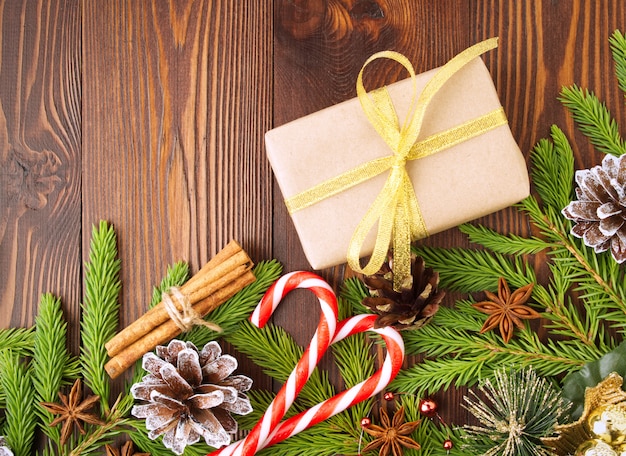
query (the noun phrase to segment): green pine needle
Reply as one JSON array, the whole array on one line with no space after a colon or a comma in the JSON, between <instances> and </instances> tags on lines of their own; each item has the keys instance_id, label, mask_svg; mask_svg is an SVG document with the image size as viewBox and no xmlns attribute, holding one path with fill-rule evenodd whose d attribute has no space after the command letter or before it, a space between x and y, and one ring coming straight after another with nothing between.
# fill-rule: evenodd
<instances>
[{"instance_id":1,"label":"green pine needle","mask_svg":"<svg viewBox=\"0 0 626 456\"><path fill-rule=\"evenodd\" d=\"M469 224L459 225L459 230L468 236L469 240L474 243L479 244L497 253L507 255L520 255L524 254L528 255L540 253L550 247L551 244L542 239L535 237L525 238L512 234L508 235L503 235L483 226L476 226Z\"/></svg>"},{"instance_id":2,"label":"green pine needle","mask_svg":"<svg viewBox=\"0 0 626 456\"><path fill-rule=\"evenodd\" d=\"M34 327L29 328L18 328L0 329L0 351L7 349L11 349L14 354L21 356L28 356L32 355L35 335L34 332Z\"/></svg>"},{"instance_id":3,"label":"green pine needle","mask_svg":"<svg viewBox=\"0 0 626 456\"><path fill-rule=\"evenodd\" d=\"M564 87L561 92L561 95L559 99L570 112L577 123L581 132L588 137L591 143L595 146L598 151L619 156L626 153L626 146L619 133L618 126L605 104L601 102L594 94L585 89L582 89L575 85L571 87Z\"/></svg>"},{"instance_id":4,"label":"green pine needle","mask_svg":"<svg viewBox=\"0 0 626 456\"><path fill-rule=\"evenodd\" d=\"M615 71L619 86L626 97L626 36L617 29L612 35L609 40L615 65Z\"/></svg>"},{"instance_id":5,"label":"green pine needle","mask_svg":"<svg viewBox=\"0 0 626 456\"><path fill-rule=\"evenodd\" d=\"M465 431L463 449L470 454L490 456L548 456L554 453L551 449L544 447L540 439L552 435L555 424L562 424L568 416L568 406L559 389L545 379L538 377L531 367L520 370L502 369L497 371L493 382L487 379L479 388L482 398L472 392L470 397L466 397L464 406L476 417L480 424L463 426Z\"/></svg>"},{"instance_id":6,"label":"green pine needle","mask_svg":"<svg viewBox=\"0 0 626 456\"><path fill-rule=\"evenodd\" d=\"M82 341L81 354L81 362L85 384L100 398L103 416L109 411L109 396L110 392L109 379L103 367L108 358L105 343L114 336L117 330L119 311L119 302L118 297L121 287L119 276L120 262L117 256L116 236L113 227L101 220L98 228L94 226L90 248L89 260L85 267L85 294L82 308L81 337Z\"/></svg>"},{"instance_id":7,"label":"green pine needle","mask_svg":"<svg viewBox=\"0 0 626 456\"><path fill-rule=\"evenodd\" d=\"M553 212L560 215L560 211L571 202L573 194L574 164L573 154L570 144L562 130L555 125L551 126L551 135L552 141L545 139L540 140L531 153L533 167L531 173L532 181L544 205L551 208Z\"/></svg>"},{"instance_id":8,"label":"green pine needle","mask_svg":"<svg viewBox=\"0 0 626 456\"><path fill-rule=\"evenodd\" d=\"M498 253L481 250L459 249L447 249L424 247L415 248L417 255L422 257L428 266L439 272L440 276L440 288L468 293L488 290L492 291L497 290L498 277L505 277L512 288L518 288L529 283L536 282L535 272L531 266L527 264L521 256L511 258Z\"/></svg>"},{"instance_id":9,"label":"green pine needle","mask_svg":"<svg viewBox=\"0 0 626 456\"><path fill-rule=\"evenodd\" d=\"M0 382L5 393L6 405L6 417L3 430L7 443L16 456L30 456L37 422L37 415L35 411L35 393L30 370L10 349L0 350L0 373L1 371Z\"/></svg>"},{"instance_id":10,"label":"green pine needle","mask_svg":"<svg viewBox=\"0 0 626 456\"><path fill-rule=\"evenodd\" d=\"M80 365L77 359L73 358L67 350L67 325L62 312L60 299L56 298L50 294L45 294L41 297L38 309L38 314L35 320L35 328L34 353L31 368L32 378L35 391L36 402L54 402L58 400L57 393L63 385L68 383L68 379L75 379L80 371ZM50 427L49 423L54 419L54 415L38 405L36 409L41 421L40 426L41 430L58 445L60 435L59 426Z\"/></svg>"}]
</instances>

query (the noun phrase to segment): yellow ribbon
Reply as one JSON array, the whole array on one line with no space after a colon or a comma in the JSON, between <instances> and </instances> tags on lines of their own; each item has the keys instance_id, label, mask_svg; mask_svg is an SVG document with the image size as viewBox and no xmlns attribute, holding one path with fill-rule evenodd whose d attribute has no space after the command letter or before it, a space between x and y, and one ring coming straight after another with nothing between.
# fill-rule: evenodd
<instances>
[{"instance_id":1,"label":"yellow ribbon","mask_svg":"<svg viewBox=\"0 0 626 456\"><path fill-rule=\"evenodd\" d=\"M450 129L433 135L417 142L427 105L448 79L473 59L488 51L497 47L497 37L479 43L460 53L443 66L428 83L416 101L417 88L415 71L409 60L401 54L391 51L380 52L373 55L365 62L357 78L357 94L365 114L374 128L392 150L392 155L370 161L287 199L286 204L290 213L296 212L343 191L386 171L391 170L383 188L358 225L351 239L347 255L348 263L354 271L369 275L376 273L385 261L390 245L393 251L394 288L399 289L410 274L410 245L413 240L425 238L428 234L411 181L405 167L406 161L419 159L438 152L508 123L504 111L500 108ZM385 88L379 89L368 94L364 88L362 78L365 67L373 61L381 58L387 58L398 62L408 71L413 82L413 94L407 120L400 126L393 104ZM362 268L359 260L362 246L368 234L377 222L377 235L373 252L367 265Z\"/></svg>"}]
</instances>

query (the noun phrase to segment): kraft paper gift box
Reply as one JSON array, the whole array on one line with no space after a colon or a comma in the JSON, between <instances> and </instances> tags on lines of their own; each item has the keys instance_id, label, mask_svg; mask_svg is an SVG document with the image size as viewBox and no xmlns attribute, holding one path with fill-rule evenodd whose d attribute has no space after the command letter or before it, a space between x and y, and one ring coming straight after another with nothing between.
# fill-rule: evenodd
<instances>
[{"instance_id":1,"label":"kraft paper gift box","mask_svg":"<svg viewBox=\"0 0 626 456\"><path fill-rule=\"evenodd\" d=\"M529 195L529 180L525 161L506 123L424 158L405 162L428 234L433 234L497 211L516 203ZM391 155L392 151L375 130L365 114L358 97L270 130L265 137L267 155L285 200L371 160ZM291 216L308 260L315 270L344 263L353 232L383 187L388 176L386 172L295 212ZM425 111L418 141L453 128L498 109L501 105L491 77L481 58L474 58L450 77L436 93ZM401 123L409 109L413 87L411 78L388 86L388 90ZM417 89L420 93L438 69L416 75ZM363 244L362 257L372 253L376 232L374 226Z\"/></svg>"}]
</instances>

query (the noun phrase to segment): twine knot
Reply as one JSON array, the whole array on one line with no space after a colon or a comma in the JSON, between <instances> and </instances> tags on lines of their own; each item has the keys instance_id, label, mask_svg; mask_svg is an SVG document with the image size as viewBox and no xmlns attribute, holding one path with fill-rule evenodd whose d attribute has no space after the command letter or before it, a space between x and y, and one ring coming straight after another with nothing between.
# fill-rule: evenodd
<instances>
[{"instance_id":1,"label":"twine knot","mask_svg":"<svg viewBox=\"0 0 626 456\"><path fill-rule=\"evenodd\" d=\"M162 292L162 301L167 312L170 318L178 327L182 332L186 332L190 330L195 326L204 326L216 332L222 332L222 328L215 323L204 320L199 313L195 311L189 299L176 287L171 287L167 292ZM180 311L174 302L174 299L180 304Z\"/></svg>"}]
</instances>

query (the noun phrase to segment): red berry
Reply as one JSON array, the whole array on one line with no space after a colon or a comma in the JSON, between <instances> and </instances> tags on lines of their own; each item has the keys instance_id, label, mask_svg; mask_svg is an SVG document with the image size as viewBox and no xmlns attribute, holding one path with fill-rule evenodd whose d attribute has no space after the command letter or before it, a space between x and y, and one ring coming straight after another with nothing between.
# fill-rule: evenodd
<instances>
[{"instance_id":1,"label":"red berry","mask_svg":"<svg viewBox=\"0 0 626 456\"><path fill-rule=\"evenodd\" d=\"M447 439L443 442L443 448L448 451L450 451L453 447L454 445L452 441L453 440Z\"/></svg>"},{"instance_id":2,"label":"red berry","mask_svg":"<svg viewBox=\"0 0 626 456\"><path fill-rule=\"evenodd\" d=\"M419 409L421 414L427 417L432 417L436 416L438 409L438 405L434 400L430 399L422 399L419 404Z\"/></svg>"},{"instance_id":3,"label":"red berry","mask_svg":"<svg viewBox=\"0 0 626 456\"><path fill-rule=\"evenodd\" d=\"M371 420L367 417L365 417L361 419L361 427L369 427L371 423Z\"/></svg>"},{"instance_id":4,"label":"red berry","mask_svg":"<svg viewBox=\"0 0 626 456\"><path fill-rule=\"evenodd\" d=\"M393 392L386 392L384 395L384 399L387 401L391 401L394 400L395 397Z\"/></svg>"}]
</instances>

